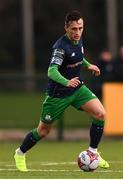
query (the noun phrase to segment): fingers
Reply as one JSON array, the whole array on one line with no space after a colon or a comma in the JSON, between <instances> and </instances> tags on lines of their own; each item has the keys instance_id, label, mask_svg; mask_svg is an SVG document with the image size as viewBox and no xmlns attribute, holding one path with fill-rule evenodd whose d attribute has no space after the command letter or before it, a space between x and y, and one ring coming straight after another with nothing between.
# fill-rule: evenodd
<instances>
[{"instance_id":1,"label":"fingers","mask_svg":"<svg viewBox=\"0 0 123 180\"><path fill-rule=\"evenodd\" d=\"M76 78L71 78L73 79L69 80L68 85L68 87L76 87L81 83L78 77L74 77Z\"/></svg>"},{"instance_id":2,"label":"fingers","mask_svg":"<svg viewBox=\"0 0 123 180\"><path fill-rule=\"evenodd\" d=\"M100 69L96 66L94 65L92 69L92 74L96 75L94 76L99 76L100 74Z\"/></svg>"},{"instance_id":3,"label":"fingers","mask_svg":"<svg viewBox=\"0 0 123 180\"><path fill-rule=\"evenodd\" d=\"M100 74L100 70L98 69L93 70L92 72L95 76L99 76Z\"/></svg>"},{"instance_id":4,"label":"fingers","mask_svg":"<svg viewBox=\"0 0 123 180\"><path fill-rule=\"evenodd\" d=\"M99 76L100 75L100 71L96 71L98 72L95 72L95 76Z\"/></svg>"}]
</instances>

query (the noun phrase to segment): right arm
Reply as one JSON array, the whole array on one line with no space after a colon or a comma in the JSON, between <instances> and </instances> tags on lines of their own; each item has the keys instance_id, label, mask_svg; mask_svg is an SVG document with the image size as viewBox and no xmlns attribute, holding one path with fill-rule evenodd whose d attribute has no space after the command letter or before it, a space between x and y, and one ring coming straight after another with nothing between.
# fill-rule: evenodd
<instances>
[{"instance_id":1,"label":"right arm","mask_svg":"<svg viewBox=\"0 0 123 180\"><path fill-rule=\"evenodd\" d=\"M62 84L64 86L69 87L73 87L73 88L78 86L80 84L80 80L79 82L78 77L73 78L69 80L67 79L63 76L61 74L58 70L59 66L60 65L54 64L48 68L48 77L58 83Z\"/></svg>"},{"instance_id":2,"label":"right arm","mask_svg":"<svg viewBox=\"0 0 123 180\"><path fill-rule=\"evenodd\" d=\"M62 76L58 70L58 65L55 64L53 65L48 68L48 77L58 83L62 84L63 86L67 86L67 85L69 81L68 79L67 79L63 76Z\"/></svg>"}]
</instances>

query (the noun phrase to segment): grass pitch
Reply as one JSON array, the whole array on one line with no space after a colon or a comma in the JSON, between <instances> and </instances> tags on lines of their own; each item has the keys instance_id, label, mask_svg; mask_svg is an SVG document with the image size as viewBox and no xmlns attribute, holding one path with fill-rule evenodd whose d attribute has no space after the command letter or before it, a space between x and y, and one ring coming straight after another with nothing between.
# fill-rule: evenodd
<instances>
[{"instance_id":1,"label":"grass pitch","mask_svg":"<svg viewBox=\"0 0 123 180\"><path fill-rule=\"evenodd\" d=\"M123 144L122 140L117 139L113 140L109 139L111 140L103 140L101 144L100 145L100 149L98 150L102 152L102 157L104 157L110 164L110 168L108 169L104 169L98 168L96 171L92 172L84 172L80 170L79 169L76 162L77 157L80 152L86 149L87 149L88 145L87 141L69 142L60 142L48 141L50 142L43 141L37 144L27 155L27 165L29 169L29 172L23 173L19 172L16 170L13 157L15 149L18 147L19 143L9 142L4 143L0 143L0 178L18 179L22 179L26 178L33 179L40 178L38 179L48 178L52 178L56 179L60 178L64 179L65 178L75 179L80 178L80 179L85 178L118 178L123 178Z\"/></svg>"},{"instance_id":2,"label":"grass pitch","mask_svg":"<svg viewBox=\"0 0 123 180\"><path fill-rule=\"evenodd\" d=\"M37 127L38 124L40 119L40 114L42 110L42 104L45 96L43 95L45 94L33 93L21 93L17 92L19 93L0 93L0 128L13 128L18 129L16 128L23 129L31 129L35 127ZM64 123L63 123L65 128L78 128L82 127L82 128L90 126L91 122L90 118L87 113L86 113L82 111L78 111L72 107L70 107L65 111L64 116Z\"/></svg>"}]
</instances>

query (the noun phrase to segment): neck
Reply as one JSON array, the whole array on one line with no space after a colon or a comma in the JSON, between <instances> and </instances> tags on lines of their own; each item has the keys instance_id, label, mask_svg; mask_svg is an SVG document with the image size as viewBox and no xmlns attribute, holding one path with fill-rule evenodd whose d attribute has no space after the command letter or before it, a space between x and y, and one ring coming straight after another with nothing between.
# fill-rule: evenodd
<instances>
[{"instance_id":1,"label":"neck","mask_svg":"<svg viewBox=\"0 0 123 180\"><path fill-rule=\"evenodd\" d=\"M72 44L76 45L80 42L79 41L71 40L70 36L68 36L70 35L66 33L65 35L72 43Z\"/></svg>"}]
</instances>

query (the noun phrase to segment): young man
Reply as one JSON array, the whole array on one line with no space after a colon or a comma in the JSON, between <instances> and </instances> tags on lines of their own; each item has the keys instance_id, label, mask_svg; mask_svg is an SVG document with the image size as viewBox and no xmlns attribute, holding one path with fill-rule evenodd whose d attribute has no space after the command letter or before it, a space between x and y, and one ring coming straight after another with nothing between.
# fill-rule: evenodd
<instances>
[{"instance_id":1,"label":"young man","mask_svg":"<svg viewBox=\"0 0 123 180\"><path fill-rule=\"evenodd\" d=\"M51 131L52 125L55 120L59 119L62 114L67 107L71 105L79 110L83 110L90 114L93 119L92 124L90 130L90 144L88 150L94 153L98 153L97 148L103 133L105 111L101 103L95 95L87 88L83 82L80 77L81 66L84 66L94 74L97 76L100 75L100 71L98 67L89 63L84 57L82 40L81 38L83 30L83 19L78 11L72 11L66 15L65 24L65 28L66 34L59 38L53 46L51 60L48 70L48 74L49 80L47 90L48 94L44 102L42 111L41 120L37 128L28 133L25 138L20 147L16 151L14 156L17 169L21 171L27 171L26 163L25 158L25 153L36 144L39 140L43 138ZM99 156L100 158L100 162L99 166L104 168L108 168L109 164Z\"/></svg>"}]
</instances>

